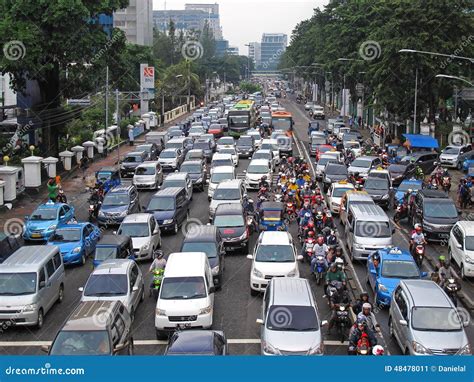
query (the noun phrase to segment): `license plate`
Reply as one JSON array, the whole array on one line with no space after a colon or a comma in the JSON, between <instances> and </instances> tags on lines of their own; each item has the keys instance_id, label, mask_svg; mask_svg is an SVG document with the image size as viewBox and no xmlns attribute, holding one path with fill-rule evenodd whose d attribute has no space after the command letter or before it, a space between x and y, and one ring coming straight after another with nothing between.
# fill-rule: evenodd
<instances>
[{"instance_id":1,"label":"license plate","mask_svg":"<svg viewBox=\"0 0 474 382\"><path fill-rule=\"evenodd\" d=\"M34 233L30 236L33 238L41 238L42 236L43 235L36 233Z\"/></svg>"},{"instance_id":2,"label":"license plate","mask_svg":"<svg viewBox=\"0 0 474 382\"><path fill-rule=\"evenodd\" d=\"M182 324L177 324L176 327L180 329L184 329L189 328L191 327L191 323L186 323Z\"/></svg>"},{"instance_id":3,"label":"license plate","mask_svg":"<svg viewBox=\"0 0 474 382\"><path fill-rule=\"evenodd\" d=\"M442 238L447 238L445 239L449 238L449 234L445 233L441 234L439 234L439 237Z\"/></svg>"}]
</instances>

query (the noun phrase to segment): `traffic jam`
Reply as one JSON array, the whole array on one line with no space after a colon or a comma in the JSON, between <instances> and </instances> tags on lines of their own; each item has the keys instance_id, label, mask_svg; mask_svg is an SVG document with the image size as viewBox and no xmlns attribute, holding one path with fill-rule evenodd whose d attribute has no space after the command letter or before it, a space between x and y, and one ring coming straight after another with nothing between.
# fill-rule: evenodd
<instances>
[{"instance_id":1,"label":"traffic jam","mask_svg":"<svg viewBox=\"0 0 474 382\"><path fill-rule=\"evenodd\" d=\"M241 93L202 106L174 125L146 134L144 140L132 143L114 166L105 166L84 178L84 189L73 195L48 183L48 198L25 217L22 233L24 243L0 263L0 297L1 342L5 354L89 355L143 354L196 355L258 354L268 355L470 355L473 334L470 315L474 270L474 226L465 204L457 206L455 179L470 180L472 147L452 144L441 151L436 139L410 134L403 143L376 146L370 131L324 106L298 97L285 80L253 78L265 90L251 94Z\"/></svg>"}]
</instances>

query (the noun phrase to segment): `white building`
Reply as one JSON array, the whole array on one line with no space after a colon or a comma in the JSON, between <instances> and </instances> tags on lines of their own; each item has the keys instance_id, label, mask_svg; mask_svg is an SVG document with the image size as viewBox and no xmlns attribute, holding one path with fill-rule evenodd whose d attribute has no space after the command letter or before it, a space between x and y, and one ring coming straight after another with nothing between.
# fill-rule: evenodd
<instances>
[{"instance_id":1,"label":"white building","mask_svg":"<svg viewBox=\"0 0 474 382\"><path fill-rule=\"evenodd\" d=\"M251 42L250 41L248 49L249 47L248 55L253 61L255 65L255 67L259 67L261 64L261 43L257 42Z\"/></svg>"},{"instance_id":2,"label":"white building","mask_svg":"<svg viewBox=\"0 0 474 382\"><path fill-rule=\"evenodd\" d=\"M129 6L125 9L119 10L114 13L113 20L113 25L118 28L124 31L128 41L138 45L149 46L153 46L153 0L129 0Z\"/></svg>"},{"instance_id":3,"label":"white building","mask_svg":"<svg viewBox=\"0 0 474 382\"><path fill-rule=\"evenodd\" d=\"M219 8L219 4L215 3L216 4L185 4L185 10L190 11L203 11L207 15L207 21L213 33L214 38L217 40L221 40L223 37L222 30L220 24Z\"/></svg>"}]
</instances>

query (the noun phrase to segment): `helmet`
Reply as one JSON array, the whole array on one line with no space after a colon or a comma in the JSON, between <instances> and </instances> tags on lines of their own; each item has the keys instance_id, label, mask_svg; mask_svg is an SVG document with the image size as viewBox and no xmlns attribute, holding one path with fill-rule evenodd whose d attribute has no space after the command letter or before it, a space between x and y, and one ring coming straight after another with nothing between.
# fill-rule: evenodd
<instances>
[{"instance_id":1,"label":"helmet","mask_svg":"<svg viewBox=\"0 0 474 382\"><path fill-rule=\"evenodd\" d=\"M330 211L328 211L330 210L326 211L326 215L327 217L331 217L332 216Z\"/></svg>"},{"instance_id":2,"label":"helmet","mask_svg":"<svg viewBox=\"0 0 474 382\"><path fill-rule=\"evenodd\" d=\"M309 237L313 237L314 236L314 232L313 231L309 231L308 234Z\"/></svg>"},{"instance_id":3,"label":"helmet","mask_svg":"<svg viewBox=\"0 0 474 382\"><path fill-rule=\"evenodd\" d=\"M317 241L319 245L325 244L324 243L324 238L320 236L317 238Z\"/></svg>"},{"instance_id":4,"label":"helmet","mask_svg":"<svg viewBox=\"0 0 474 382\"><path fill-rule=\"evenodd\" d=\"M422 229L421 225L418 224L415 228L416 232L421 232L422 230Z\"/></svg>"},{"instance_id":5,"label":"helmet","mask_svg":"<svg viewBox=\"0 0 474 382\"><path fill-rule=\"evenodd\" d=\"M372 307L370 303L365 303L362 305L362 309L371 309Z\"/></svg>"},{"instance_id":6,"label":"helmet","mask_svg":"<svg viewBox=\"0 0 474 382\"><path fill-rule=\"evenodd\" d=\"M359 177L359 172L355 172L354 175L355 177Z\"/></svg>"},{"instance_id":7,"label":"helmet","mask_svg":"<svg viewBox=\"0 0 474 382\"><path fill-rule=\"evenodd\" d=\"M376 253L372 256L372 260L375 261L375 260L380 261L380 256Z\"/></svg>"},{"instance_id":8,"label":"helmet","mask_svg":"<svg viewBox=\"0 0 474 382\"><path fill-rule=\"evenodd\" d=\"M365 328L367 325L367 319L364 317L362 316L357 318L357 325L360 326L358 325L363 325Z\"/></svg>"},{"instance_id":9,"label":"helmet","mask_svg":"<svg viewBox=\"0 0 474 382\"><path fill-rule=\"evenodd\" d=\"M384 355L384 350L383 346L379 345L375 345L377 346L374 346L372 351L373 355L377 356Z\"/></svg>"},{"instance_id":10,"label":"helmet","mask_svg":"<svg viewBox=\"0 0 474 382\"><path fill-rule=\"evenodd\" d=\"M446 257L444 255L440 255L442 256L438 256L440 257L438 258L440 262L445 262L446 261Z\"/></svg>"},{"instance_id":11,"label":"helmet","mask_svg":"<svg viewBox=\"0 0 474 382\"><path fill-rule=\"evenodd\" d=\"M336 258L334 262L340 270L341 269L342 269L344 265L344 263L343 259L342 259L338 257L339 258Z\"/></svg>"},{"instance_id":12,"label":"helmet","mask_svg":"<svg viewBox=\"0 0 474 382\"><path fill-rule=\"evenodd\" d=\"M311 213L310 212L306 212L304 215L304 217L309 219L311 217Z\"/></svg>"},{"instance_id":13,"label":"helmet","mask_svg":"<svg viewBox=\"0 0 474 382\"><path fill-rule=\"evenodd\" d=\"M264 174L261 179L262 180L266 180L267 178L266 174L265 176Z\"/></svg>"},{"instance_id":14,"label":"helmet","mask_svg":"<svg viewBox=\"0 0 474 382\"><path fill-rule=\"evenodd\" d=\"M308 224L308 228L314 228L314 222L310 221Z\"/></svg>"},{"instance_id":15,"label":"helmet","mask_svg":"<svg viewBox=\"0 0 474 382\"><path fill-rule=\"evenodd\" d=\"M294 178L292 178L291 181L292 184L295 184L296 183L296 179Z\"/></svg>"},{"instance_id":16,"label":"helmet","mask_svg":"<svg viewBox=\"0 0 474 382\"><path fill-rule=\"evenodd\" d=\"M280 177L283 176L283 172L279 172L279 175Z\"/></svg>"}]
</instances>

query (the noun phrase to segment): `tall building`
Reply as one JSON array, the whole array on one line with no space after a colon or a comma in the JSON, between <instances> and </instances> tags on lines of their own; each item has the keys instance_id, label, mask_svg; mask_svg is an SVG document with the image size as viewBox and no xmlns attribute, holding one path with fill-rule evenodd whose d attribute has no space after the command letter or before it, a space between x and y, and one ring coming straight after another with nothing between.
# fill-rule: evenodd
<instances>
[{"instance_id":1,"label":"tall building","mask_svg":"<svg viewBox=\"0 0 474 382\"><path fill-rule=\"evenodd\" d=\"M220 40L216 40L216 55L221 57L228 53L227 52L229 48L229 41L224 39Z\"/></svg>"},{"instance_id":2,"label":"tall building","mask_svg":"<svg viewBox=\"0 0 474 382\"><path fill-rule=\"evenodd\" d=\"M168 31L170 20L173 21L177 30L194 30L198 31L203 29L208 15L205 11L185 10L155 10L153 13L153 24L156 29L162 31Z\"/></svg>"},{"instance_id":3,"label":"tall building","mask_svg":"<svg viewBox=\"0 0 474 382\"><path fill-rule=\"evenodd\" d=\"M113 25L116 27L124 31L128 41L135 44L147 46L152 46L153 42L153 0L130 0L127 8L114 12Z\"/></svg>"},{"instance_id":4,"label":"tall building","mask_svg":"<svg viewBox=\"0 0 474 382\"><path fill-rule=\"evenodd\" d=\"M216 40L219 40L223 38L222 30L220 24L219 8L219 4L215 3L216 4L185 4L185 10L190 11L200 11L206 13L206 18Z\"/></svg>"},{"instance_id":5,"label":"tall building","mask_svg":"<svg viewBox=\"0 0 474 382\"><path fill-rule=\"evenodd\" d=\"M261 64L261 43L257 42L251 42L250 41L248 49L249 47L248 56L253 60L255 67L255 68L259 68Z\"/></svg>"},{"instance_id":6,"label":"tall building","mask_svg":"<svg viewBox=\"0 0 474 382\"><path fill-rule=\"evenodd\" d=\"M264 33L262 37L261 48L261 68L264 70L276 70L280 61L282 55L285 51L288 43L288 38L286 34L276 33Z\"/></svg>"},{"instance_id":7,"label":"tall building","mask_svg":"<svg viewBox=\"0 0 474 382\"><path fill-rule=\"evenodd\" d=\"M229 55L233 55L238 56L239 54L239 48L235 46L229 46L227 50L227 54Z\"/></svg>"}]
</instances>

